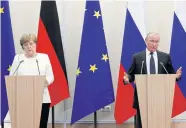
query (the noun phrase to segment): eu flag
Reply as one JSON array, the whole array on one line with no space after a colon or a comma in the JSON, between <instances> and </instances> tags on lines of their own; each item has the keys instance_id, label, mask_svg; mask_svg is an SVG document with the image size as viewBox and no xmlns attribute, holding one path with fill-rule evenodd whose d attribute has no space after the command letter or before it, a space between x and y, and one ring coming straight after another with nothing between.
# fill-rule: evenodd
<instances>
[{"instance_id":1,"label":"eu flag","mask_svg":"<svg viewBox=\"0 0 186 128\"><path fill-rule=\"evenodd\" d=\"M11 23L9 7L9 2L7 1L1 1L1 6L0 10L1 16L1 124L4 119L8 111L8 104L6 91L5 78L4 76L9 74L9 70L11 66L15 53L14 45L13 41L13 37Z\"/></svg>"},{"instance_id":2,"label":"eu flag","mask_svg":"<svg viewBox=\"0 0 186 128\"><path fill-rule=\"evenodd\" d=\"M114 102L115 101L114 97L113 86L111 76L109 61L105 38L103 25L102 20L102 16L99 1L86 1L86 7L84 17L84 21L82 34L80 52L79 57L79 61L76 73L77 77L76 78L76 84L74 98L72 114L71 120L71 124L72 124L84 117L92 113L105 106Z\"/></svg>"}]
</instances>

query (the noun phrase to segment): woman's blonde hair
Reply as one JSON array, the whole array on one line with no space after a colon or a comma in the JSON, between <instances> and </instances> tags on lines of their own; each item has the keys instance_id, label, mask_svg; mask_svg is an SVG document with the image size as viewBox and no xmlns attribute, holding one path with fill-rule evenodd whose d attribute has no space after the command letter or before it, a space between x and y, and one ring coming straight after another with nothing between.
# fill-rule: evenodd
<instances>
[{"instance_id":1,"label":"woman's blonde hair","mask_svg":"<svg viewBox=\"0 0 186 128\"><path fill-rule=\"evenodd\" d=\"M20 45L23 47L24 44L30 41L34 41L32 42L37 43L37 38L35 34L23 34L20 40Z\"/></svg>"}]
</instances>

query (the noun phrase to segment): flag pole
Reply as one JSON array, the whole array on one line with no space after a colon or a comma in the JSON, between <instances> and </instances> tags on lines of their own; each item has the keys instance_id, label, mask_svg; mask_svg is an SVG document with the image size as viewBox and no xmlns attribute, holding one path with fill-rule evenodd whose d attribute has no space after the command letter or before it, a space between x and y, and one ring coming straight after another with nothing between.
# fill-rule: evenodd
<instances>
[{"instance_id":1,"label":"flag pole","mask_svg":"<svg viewBox=\"0 0 186 128\"><path fill-rule=\"evenodd\" d=\"M97 111L95 111L94 114L94 128L97 128Z\"/></svg>"},{"instance_id":2,"label":"flag pole","mask_svg":"<svg viewBox=\"0 0 186 128\"><path fill-rule=\"evenodd\" d=\"M4 120L1 125L2 127L3 128L4 128Z\"/></svg>"},{"instance_id":3,"label":"flag pole","mask_svg":"<svg viewBox=\"0 0 186 128\"><path fill-rule=\"evenodd\" d=\"M54 122L54 115L55 117L54 112L54 105L52 108L52 128L54 128L55 127Z\"/></svg>"}]
</instances>

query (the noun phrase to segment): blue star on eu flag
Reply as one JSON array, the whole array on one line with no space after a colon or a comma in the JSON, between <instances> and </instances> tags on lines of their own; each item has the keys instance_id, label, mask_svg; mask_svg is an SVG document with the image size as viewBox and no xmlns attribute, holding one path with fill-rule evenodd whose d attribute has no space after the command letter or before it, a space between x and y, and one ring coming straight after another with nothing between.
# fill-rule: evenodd
<instances>
[{"instance_id":1,"label":"blue star on eu flag","mask_svg":"<svg viewBox=\"0 0 186 128\"><path fill-rule=\"evenodd\" d=\"M94 11L94 15L92 16L95 16L97 19L102 15L98 12L100 11Z\"/></svg>"},{"instance_id":2,"label":"blue star on eu flag","mask_svg":"<svg viewBox=\"0 0 186 128\"><path fill-rule=\"evenodd\" d=\"M109 59L108 58L107 54L102 54L102 60L104 60L105 62Z\"/></svg>"},{"instance_id":3,"label":"blue star on eu flag","mask_svg":"<svg viewBox=\"0 0 186 128\"><path fill-rule=\"evenodd\" d=\"M10 73L11 67L11 65L9 65L9 68L7 69Z\"/></svg>"},{"instance_id":4,"label":"blue star on eu flag","mask_svg":"<svg viewBox=\"0 0 186 128\"><path fill-rule=\"evenodd\" d=\"M4 13L4 7L0 8L0 14L3 13Z\"/></svg>"},{"instance_id":5,"label":"blue star on eu flag","mask_svg":"<svg viewBox=\"0 0 186 128\"><path fill-rule=\"evenodd\" d=\"M80 67L76 70L76 74L78 77L80 73L82 73L80 69Z\"/></svg>"},{"instance_id":6,"label":"blue star on eu flag","mask_svg":"<svg viewBox=\"0 0 186 128\"><path fill-rule=\"evenodd\" d=\"M90 69L88 69L94 73L98 68L97 69L96 64L92 65L90 65Z\"/></svg>"}]
</instances>

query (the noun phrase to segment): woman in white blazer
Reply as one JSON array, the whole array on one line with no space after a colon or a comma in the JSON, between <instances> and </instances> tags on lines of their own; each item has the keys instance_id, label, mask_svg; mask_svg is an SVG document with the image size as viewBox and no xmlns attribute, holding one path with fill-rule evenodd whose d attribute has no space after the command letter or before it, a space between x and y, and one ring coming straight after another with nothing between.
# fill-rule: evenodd
<instances>
[{"instance_id":1,"label":"woman in white blazer","mask_svg":"<svg viewBox=\"0 0 186 128\"><path fill-rule=\"evenodd\" d=\"M46 77L46 81L45 83L46 85L44 89L43 100L41 116L40 124L40 128L47 128L48 116L49 116L50 104L51 102L50 97L47 86L51 84L54 80L54 78L51 64L49 58L47 54L37 53L36 52L36 47L37 39L35 35L33 34L25 34L21 37L20 42L20 44L25 53L23 54L15 55L10 72L10 75L45 75Z\"/></svg>"}]
</instances>

